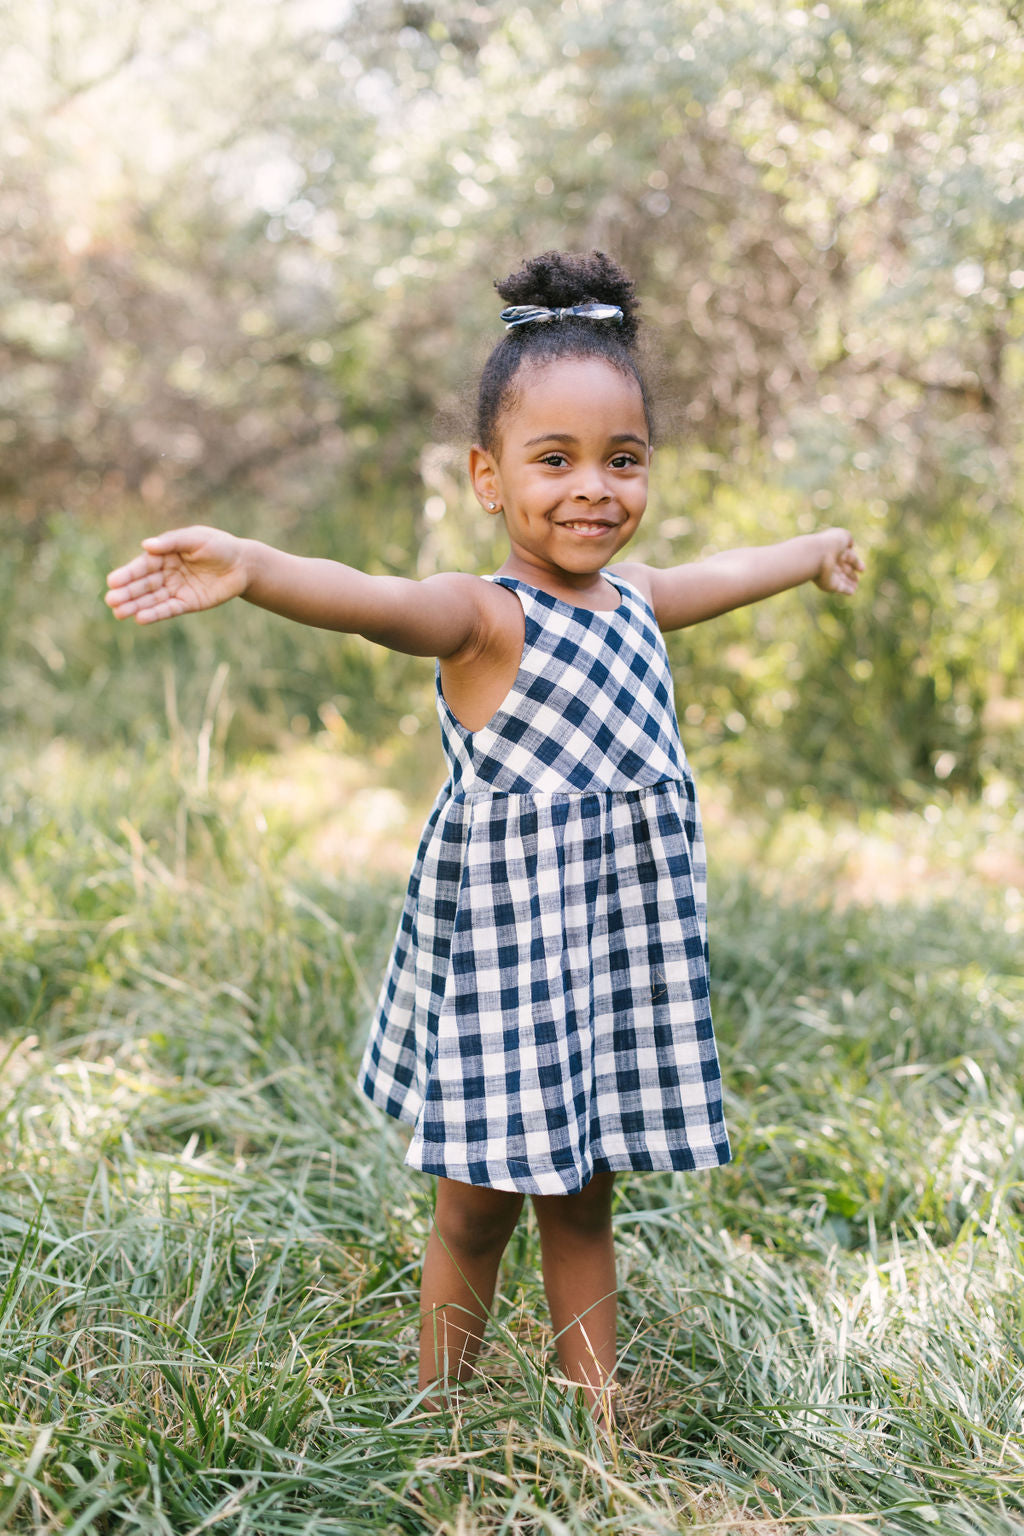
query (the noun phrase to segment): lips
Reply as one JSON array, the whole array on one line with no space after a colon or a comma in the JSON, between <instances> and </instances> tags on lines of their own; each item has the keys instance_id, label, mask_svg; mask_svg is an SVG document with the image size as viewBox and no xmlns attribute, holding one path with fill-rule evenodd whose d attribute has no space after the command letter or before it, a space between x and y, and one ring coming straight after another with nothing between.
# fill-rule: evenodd
<instances>
[{"instance_id":1,"label":"lips","mask_svg":"<svg viewBox=\"0 0 1024 1536\"><path fill-rule=\"evenodd\" d=\"M585 537L596 537L614 531L618 525L612 522L594 520L574 519L558 523L557 526L577 535Z\"/></svg>"}]
</instances>

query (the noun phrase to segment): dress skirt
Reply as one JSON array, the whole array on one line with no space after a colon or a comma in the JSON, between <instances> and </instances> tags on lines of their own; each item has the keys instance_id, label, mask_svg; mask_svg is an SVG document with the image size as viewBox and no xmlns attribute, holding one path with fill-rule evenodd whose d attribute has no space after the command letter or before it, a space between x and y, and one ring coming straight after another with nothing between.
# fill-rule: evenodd
<instances>
[{"instance_id":1,"label":"dress skirt","mask_svg":"<svg viewBox=\"0 0 1024 1536\"><path fill-rule=\"evenodd\" d=\"M699 811L690 776L643 788L569 795L439 794L422 839L361 1075L363 1089L380 1108L415 1127L406 1162L431 1174L501 1189L543 1194L576 1192L602 1169L700 1169L730 1160L709 999L705 863Z\"/></svg>"}]
</instances>

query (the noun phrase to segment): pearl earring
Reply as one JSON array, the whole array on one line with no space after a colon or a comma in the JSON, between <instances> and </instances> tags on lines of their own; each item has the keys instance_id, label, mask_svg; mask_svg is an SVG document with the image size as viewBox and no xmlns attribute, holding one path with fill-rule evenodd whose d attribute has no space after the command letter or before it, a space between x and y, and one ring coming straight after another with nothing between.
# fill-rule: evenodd
<instances>
[{"instance_id":1,"label":"pearl earring","mask_svg":"<svg viewBox=\"0 0 1024 1536\"><path fill-rule=\"evenodd\" d=\"M497 505L492 501L487 503L487 505L489 510L494 511Z\"/></svg>"}]
</instances>

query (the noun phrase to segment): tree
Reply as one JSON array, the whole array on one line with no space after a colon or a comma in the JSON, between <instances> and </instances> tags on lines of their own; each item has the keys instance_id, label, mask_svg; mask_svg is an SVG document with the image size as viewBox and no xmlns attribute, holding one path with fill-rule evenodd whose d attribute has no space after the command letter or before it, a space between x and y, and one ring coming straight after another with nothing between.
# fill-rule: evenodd
<instances>
[{"instance_id":1,"label":"tree","mask_svg":"<svg viewBox=\"0 0 1024 1536\"><path fill-rule=\"evenodd\" d=\"M244 497L282 536L319 541L341 498L348 559L403 570L484 556L459 508L453 433L436 416L456 417L475 364L498 329L489 281L545 245L608 246L634 271L663 354L663 393L683 441L662 459L664 519L650 546L659 558L679 558L736 537L780 535L823 518L859 519L881 573L870 604L792 657L807 707L777 705L780 732L796 726L827 745L851 710L885 722L856 770L881 783L930 776L938 762L976 783L984 750L979 713L1019 662L1019 620L994 617L1017 573L1019 338L1024 314L1024 152L1018 131L1024 38L1012 11L990 4L698 3L412 4L312 10L298 1L263 8L67 0L47 12L15 0L4 16L21 88L5 102L7 166L0 194L0 339L6 382L1 420L5 502L30 531L56 506L84 515L145 499L162 521L208 514L212 503ZM750 717L755 689L713 649L699 659L718 720ZM760 613L735 634L782 678L781 637ZM826 658L811 687L810 656Z\"/></svg>"}]
</instances>

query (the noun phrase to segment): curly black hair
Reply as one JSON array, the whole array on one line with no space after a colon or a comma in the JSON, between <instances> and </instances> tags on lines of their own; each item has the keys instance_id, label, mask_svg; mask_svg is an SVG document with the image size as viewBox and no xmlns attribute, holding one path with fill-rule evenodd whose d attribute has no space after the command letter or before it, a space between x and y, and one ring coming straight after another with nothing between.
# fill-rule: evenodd
<instances>
[{"instance_id":1,"label":"curly black hair","mask_svg":"<svg viewBox=\"0 0 1024 1536\"><path fill-rule=\"evenodd\" d=\"M596 250L588 254L548 251L526 262L522 268L494 286L509 305L535 304L553 309L594 301L617 305L624 311L621 325L569 317L554 323L535 323L516 326L495 346L484 367L479 384L476 430L479 443L489 451L498 451L500 415L514 403L515 377L524 363L543 364L561 357L601 357L638 382L649 429L653 438L653 418L650 399L637 354L638 304L633 281L619 265L604 253Z\"/></svg>"}]
</instances>

